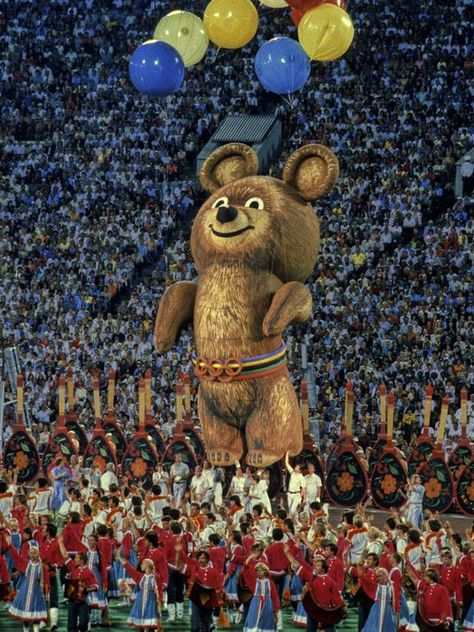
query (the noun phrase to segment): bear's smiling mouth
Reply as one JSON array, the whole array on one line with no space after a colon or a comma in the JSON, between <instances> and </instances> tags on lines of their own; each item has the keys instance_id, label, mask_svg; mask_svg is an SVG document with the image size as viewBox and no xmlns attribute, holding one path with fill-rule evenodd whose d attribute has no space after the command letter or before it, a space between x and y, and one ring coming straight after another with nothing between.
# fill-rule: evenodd
<instances>
[{"instance_id":1,"label":"bear's smiling mouth","mask_svg":"<svg viewBox=\"0 0 474 632\"><path fill-rule=\"evenodd\" d=\"M221 232L217 231L210 224L211 231L215 236L227 238L237 236L243 233L248 230L253 229L253 228L254 227L249 225L241 229L232 232L226 233Z\"/></svg>"}]
</instances>

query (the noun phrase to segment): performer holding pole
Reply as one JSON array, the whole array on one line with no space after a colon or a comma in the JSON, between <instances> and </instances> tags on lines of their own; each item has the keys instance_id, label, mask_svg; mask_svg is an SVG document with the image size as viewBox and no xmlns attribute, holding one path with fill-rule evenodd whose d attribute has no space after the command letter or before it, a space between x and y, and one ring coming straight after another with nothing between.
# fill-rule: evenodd
<instances>
[{"instance_id":1,"label":"performer holding pole","mask_svg":"<svg viewBox=\"0 0 474 632\"><path fill-rule=\"evenodd\" d=\"M425 493L425 489L421 482L421 478L418 474L414 474L409 480L407 488L408 497L407 522L412 524L416 528L420 529L423 521L423 498Z\"/></svg>"},{"instance_id":2,"label":"performer holding pole","mask_svg":"<svg viewBox=\"0 0 474 632\"><path fill-rule=\"evenodd\" d=\"M286 453L285 458L285 465L290 475L287 494L288 502L288 512L291 517L293 517L297 515L299 505L305 500L306 481L304 476L301 471L301 466L297 463L294 468L292 468L289 461L289 453Z\"/></svg>"}]
</instances>

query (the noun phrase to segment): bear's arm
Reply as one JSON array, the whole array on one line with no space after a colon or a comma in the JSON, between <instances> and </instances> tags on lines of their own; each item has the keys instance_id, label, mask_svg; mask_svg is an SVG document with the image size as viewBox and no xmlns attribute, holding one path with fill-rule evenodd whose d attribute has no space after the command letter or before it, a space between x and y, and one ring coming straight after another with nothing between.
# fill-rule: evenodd
<instances>
[{"instance_id":1,"label":"bear's arm","mask_svg":"<svg viewBox=\"0 0 474 632\"><path fill-rule=\"evenodd\" d=\"M189 281L182 281L174 284L168 288L161 299L155 323L153 340L155 348L159 353L164 353L170 350L176 339L180 327L193 318L195 301L197 288L197 284Z\"/></svg>"},{"instance_id":2,"label":"bear's arm","mask_svg":"<svg viewBox=\"0 0 474 632\"><path fill-rule=\"evenodd\" d=\"M262 328L264 336L272 336L281 334L288 325L292 322L304 322L310 316L312 308L312 299L310 291L301 283L297 282L290 282L281 286L274 295L271 303L263 322Z\"/></svg>"}]
</instances>

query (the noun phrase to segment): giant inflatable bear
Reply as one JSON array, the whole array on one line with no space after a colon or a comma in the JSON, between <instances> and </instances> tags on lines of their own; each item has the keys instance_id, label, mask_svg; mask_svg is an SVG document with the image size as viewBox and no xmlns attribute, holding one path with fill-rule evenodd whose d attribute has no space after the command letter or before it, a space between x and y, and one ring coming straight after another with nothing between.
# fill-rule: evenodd
<instances>
[{"instance_id":1,"label":"giant inflatable bear","mask_svg":"<svg viewBox=\"0 0 474 632\"><path fill-rule=\"evenodd\" d=\"M282 179L258 175L258 159L256 153L246 145L235 143L219 147L207 158L200 172L201 185L210 195L197 214L191 231L191 250L199 276L195 282L179 282L169 287L160 301L154 332L154 343L158 352L163 353L171 349L182 325L193 319L196 354L193 361L199 380L198 410L203 429L208 458L215 465L228 466L244 456L249 465L268 466L281 458L287 452L294 456L302 450L302 426L298 403L287 369L286 350L281 336L289 323L303 323L311 315L312 301L310 292L303 284L313 271L319 248L319 222L310 202L324 196L333 188L339 173L338 161L330 149L318 144L307 145L294 152L285 163Z\"/></svg>"}]
</instances>

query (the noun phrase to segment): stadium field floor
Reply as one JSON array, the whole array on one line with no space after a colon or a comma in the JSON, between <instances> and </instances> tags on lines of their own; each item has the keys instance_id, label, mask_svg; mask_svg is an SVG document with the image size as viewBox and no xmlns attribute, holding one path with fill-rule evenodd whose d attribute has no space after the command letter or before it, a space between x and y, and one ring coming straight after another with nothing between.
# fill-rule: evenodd
<instances>
[{"instance_id":1,"label":"stadium field floor","mask_svg":"<svg viewBox=\"0 0 474 632\"><path fill-rule=\"evenodd\" d=\"M112 601L111 616L112 626L109 630L118 630L122 631L132 629L126 622L129 612L129 607L118 607L118 601ZM22 624L8 616L6 609L0 606L0 632L22 632ZM185 607L185 617L183 621L172 623L166 623L166 611L163 615L163 627L165 632L190 632L189 608ZM337 626L337 632L356 632L358 619L356 609L349 609L347 618ZM284 631L288 632L292 630L296 632L299 628L294 627L291 622L291 609L287 608L283 610ZM62 632L67 630L66 620L67 616L66 604L62 604L59 611L59 625L58 630ZM243 625L231 625L230 632L241 632ZM99 632L108 628L95 627L90 630ZM44 632L49 632L49 628L43 628ZM31 626L29 631L32 632Z\"/></svg>"}]
</instances>

